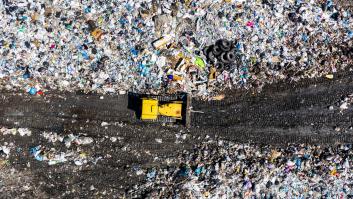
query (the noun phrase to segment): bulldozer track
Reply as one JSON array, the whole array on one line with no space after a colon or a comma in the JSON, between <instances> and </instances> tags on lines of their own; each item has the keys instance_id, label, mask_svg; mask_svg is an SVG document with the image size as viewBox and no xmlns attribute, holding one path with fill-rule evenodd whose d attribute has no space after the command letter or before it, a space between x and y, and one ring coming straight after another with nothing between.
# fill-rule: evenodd
<instances>
[{"instance_id":1,"label":"bulldozer track","mask_svg":"<svg viewBox=\"0 0 353 199\"><path fill-rule=\"evenodd\" d=\"M229 92L226 98L222 101L202 101L192 98L192 107L195 111L191 113L191 126L187 129L191 134L203 136L208 135L214 135L226 139L242 142L247 142L280 144L300 142L325 143L348 142L352 140L351 136L352 130L353 112L351 108L342 112L334 104L342 97L353 93L353 72L345 72L336 75L337 79L331 80L323 78L302 81L291 85L280 83L266 87L262 93L254 95L250 94L242 94L241 90ZM80 131L72 126L98 125L102 122L123 122L135 129L145 129L145 123L135 120L134 112L127 108L128 96L106 96L102 99L96 95L85 95L48 93L46 97L34 97L9 93L1 93L2 97L0 108L0 125L25 127L43 130L60 130L73 128ZM186 128L180 125L176 127L171 132ZM147 124L160 128L164 128L159 124ZM330 105L335 106L335 110L327 110ZM342 131L336 132L335 127L340 127Z\"/></svg>"}]
</instances>

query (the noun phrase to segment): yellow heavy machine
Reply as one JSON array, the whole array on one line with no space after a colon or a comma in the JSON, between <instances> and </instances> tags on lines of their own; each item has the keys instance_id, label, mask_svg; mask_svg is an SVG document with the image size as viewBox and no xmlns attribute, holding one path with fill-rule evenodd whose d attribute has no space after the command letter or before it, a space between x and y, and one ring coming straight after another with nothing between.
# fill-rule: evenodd
<instances>
[{"instance_id":1,"label":"yellow heavy machine","mask_svg":"<svg viewBox=\"0 0 353 199\"><path fill-rule=\"evenodd\" d=\"M190 102L191 104L190 96L186 93L181 93L170 95L153 95L143 94L129 93L129 107L134 110L138 119L144 121L158 122L171 123L177 123L182 124L186 126L190 126Z\"/></svg>"}]
</instances>

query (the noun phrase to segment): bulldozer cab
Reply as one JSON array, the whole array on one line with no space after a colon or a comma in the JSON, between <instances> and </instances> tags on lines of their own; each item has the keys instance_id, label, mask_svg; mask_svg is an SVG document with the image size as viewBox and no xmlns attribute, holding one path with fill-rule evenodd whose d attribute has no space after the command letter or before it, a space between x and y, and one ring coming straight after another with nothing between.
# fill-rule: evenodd
<instances>
[{"instance_id":1,"label":"bulldozer cab","mask_svg":"<svg viewBox=\"0 0 353 199\"><path fill-rule=\"evenodd\" d=\"M153 120L157 119L158 115L158 100L154 99L143 98L142 101L142 108L141 119L144 120Z\"/></svg>"}]
</instances>

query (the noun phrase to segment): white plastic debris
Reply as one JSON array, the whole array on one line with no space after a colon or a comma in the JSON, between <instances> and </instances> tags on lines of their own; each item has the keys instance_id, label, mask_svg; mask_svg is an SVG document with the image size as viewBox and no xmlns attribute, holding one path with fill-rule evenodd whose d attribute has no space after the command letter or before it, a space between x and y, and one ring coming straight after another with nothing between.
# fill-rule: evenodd
<instances>
[{"instance_id":1,"label":"white plastic debris","mask_svg":"<svg viewBox=\"0 0 353 199\"><path fill-rule=\"evenodd\" d=\"M343 102L340 106L339 108L342 110L348 109L348 103L347 102Z\"/></svg>"},{"instance_id":2,"label":"white plastic debris","mask_svg":"<svg viewBox=\"0 0 353 199\"><path fill-rule=\"evenodd\" d=\"M0 146L0 155L1 153L1 152L5 154L7 159L8 157L9 159L10 153L10 148L9 147L4 145L5 146Z\"/></svg>"},{"instance_id":3,"label":"white plastic debris","mask_svg":"<svg viewBox=\"0 0 353 199\"><path fill-rule=\"evenodd\" d=\"M94 141L93 138L89 137L80 137L78 138L77 138L75 142L79 145L86 145L90 144Z\"/></svg>"},{"instance_id":4,"label":"white plastic debris","mask_svg":"<svg viewBox=\"0 0 353 199\"><path fill-rule=\"evenodd\" d=\"M21 136L26 136L24 135L28 136L31 136L32 132L27 128L19 128L18 131Z\"/></svg>"},{"instance_id":5,"label":"white plastic debris","mask_svg":"<svg viewBox=\"0 0 353 199\"><path fill-rule=\"evenodd\" d=\"M154 140L158 143L162 143L162 139L157 138Z\"/></svg>"},{"instance_id":6,"label":"white plastic debris","mask_svg":"<svg viewBox=\"0 0 353 199\"><path fill-rule=\"evenodd\" d=\"M103 127L108 126L110 124L107 122L102 122L101 125Z\"/></svg>"},{"instance_id":7,"label":"white plastic debris","mask_svg":"<svg viewBox=\"0 0 353 199\"><path fill-rule=\"evenodd\" d=\"M115 137L111 137L110 140L112 142L116 142L117 140L117 138Z\"/></svg>"}]
</instances>

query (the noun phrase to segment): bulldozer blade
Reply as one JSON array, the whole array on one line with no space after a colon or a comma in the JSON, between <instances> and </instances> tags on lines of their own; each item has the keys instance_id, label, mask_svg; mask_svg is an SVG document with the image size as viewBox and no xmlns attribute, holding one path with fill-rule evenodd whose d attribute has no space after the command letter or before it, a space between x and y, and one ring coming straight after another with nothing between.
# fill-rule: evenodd
<instances>
[{"instance_id":1,"label":"bulldozer blade","mask_svg":"<svg viewBox=\"0 0 353 199\"><path fill-rule=\"evenodd\" d=\"M191 123L191 114L190 110L191 104L191 98L190 94L185 93L184 100L183 98L184 103L183 110L183 123L186 127L190 127Z\"/></svg>"}]
</instances>

